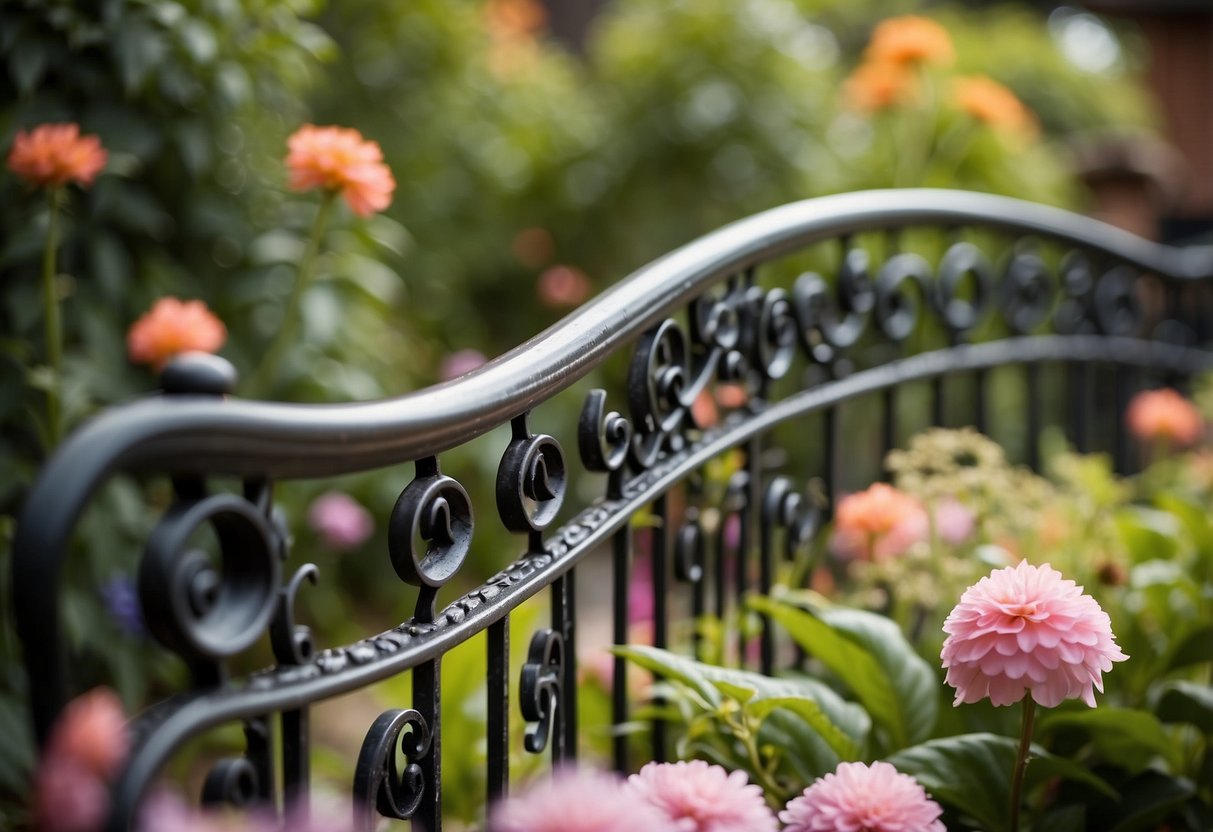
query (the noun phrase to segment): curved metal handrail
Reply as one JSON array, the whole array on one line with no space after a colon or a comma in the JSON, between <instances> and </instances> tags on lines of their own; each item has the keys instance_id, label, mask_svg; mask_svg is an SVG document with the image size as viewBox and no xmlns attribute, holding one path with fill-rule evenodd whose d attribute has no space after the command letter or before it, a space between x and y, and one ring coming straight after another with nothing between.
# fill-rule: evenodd
<instances>
[{"instance_id":1,"label":"curved metal handrail","mask_svg":"<svg viewBox=\"0 0 1213 832\"><path fill-rule=\"evenodd\" d=\"M860 192L795 202L739 221L688 244L642 268L550 328L462 378L394 398L357 404L302 405L189 395L153 397L108 410L81 426L57 451L38 476L21 511L13 544L14 602L19 634L28 648L36 634L59 641L55 609L62 562L73 524L96 489L114 471L139 469L170 458L176 473L218 473L276 478L329 476L377 468L440 453L505 423L572 385L621 347L723 278L807 245L861 231L930 225L997 227L1046 237L1105 253L1149 271L1182 281L1213 275L1213 250L1183 251L1154 244L1101 223L1062 210L992 195L923 189ZM44 691L61 691L58 649L25 651L31 677ZM36 709L37 735L44 738L58 701Z\"/></svg>"}]
</instances>

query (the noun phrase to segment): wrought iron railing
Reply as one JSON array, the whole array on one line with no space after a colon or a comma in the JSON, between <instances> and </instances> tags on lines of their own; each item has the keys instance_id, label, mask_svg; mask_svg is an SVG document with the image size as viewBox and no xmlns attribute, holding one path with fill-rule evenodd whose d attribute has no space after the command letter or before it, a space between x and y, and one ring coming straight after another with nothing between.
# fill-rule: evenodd
<instances>
[{"instance_id":1,"label":"wrought iron railing","mask_svg":"<svg viewBox=\"0 0 1213 832\"><path fill-rule=\"evenodd\" d=\"M541 592L549 593L552 621L531 640L516 694L529 728L525 747L560 760L577 754L576 566L592 556L612 559L612 640L625 643L634 515L649 510L658 520L652 546L654 645L668 643L675 596L687 615L724 614L746 590L769 591L777 560L820 530L848 468L844 404L872 427L864 442L885 451L897 441L900 390L924 385L930 423L961 419L984 430L991 419L990 373L1021 366L1027 390L1011 419L1023 425L1025 461L1036 463L1036 440L1045 424L1060 424L1079 448L1110 443L1122 469L1133 464L1118 414L1131 392L1154 376L1174 383L1213 365L1209 330L1213 260L1208 250L1170 250L1060 210L979 194L907 189L840 195L778 207L714 232L641 269L551 328L463 378L389 400L356 404L301 405L233 399L234 373L222 359L193 355L168 366L160 395L108 410L83 425L50 460L27 495L14 540L14 609L25 656L36 736L44 741L71 688L59 611L64 563L80 515L103 484L121 471L170 474L175 497L147 541L139 572L140 597L151 634L191 668L192 686L135 717L133 751L115 789L110 830L130 829L141 797L170 758L192 739L219 725L244 724L245 756L219 764L206 784L207 799L274 802L308 793L310 705L403 673L412 673L413 706L385 712L369 727L352 784L360 825L369 830L376 815L415 820L418 829L440 830L442 719L440 663L448 651L487 630L487 799L506 792L509 778L509 614ZM412 618L350 645L316 645L293 613L296 590L315 570L291 560L286 532L271 509L275 482L379 469L411 460L416 468L389 519L389 560L400 580L418 589ZM532 414L612 357L630 353L623 393L588 392L576 431L578 466L557 440L534 429ZM511 433L496 476L496 509L473 504L466 489L440 469L441 454L508 423ZM523 554L484 583L456 598L441 598L467 556L478 525L494 523L526 537ZM691 413L698 394L724 381L740 386L745 398L716 425L698 425ZM743 456L718 505L704 506L695 472L733 448ZM228 661L268 636L277 664L252 675L232 676ZM810 454L771 455L776 429L799 420ZM606 474L602 496L573 506L571 482L585 471ZM222 563L217 569L188 546L192 534L209 525L218 539ZM630 716L625 665L615 660L612 718L619 725ZM777 657L772 632L763 629L757 658L734 657L772 673ZM1064 373L1060 395L1043 393L1042 373ZM214 478L235 476L243 484L236 494L211 488ZM660 724L651 731L654 757L668 753ZM628 739L613 742L617 766L628 766ZM724 516L738 517L738 540L726 541ZM963 416L954 391L965 384Z\"/></svg>"}]
</instances>

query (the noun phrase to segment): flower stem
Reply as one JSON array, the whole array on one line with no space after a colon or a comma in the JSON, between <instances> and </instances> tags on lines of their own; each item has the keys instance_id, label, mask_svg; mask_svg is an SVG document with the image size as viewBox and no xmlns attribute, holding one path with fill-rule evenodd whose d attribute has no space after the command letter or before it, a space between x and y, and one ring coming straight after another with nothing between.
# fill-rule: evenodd
<instances>
[{"instance_id":1,"label":"flower stem","mask_svg":"<svg viewBox=\"0 0 1213 832\"><path fill-rule=\"evenodd\" d=\"M302 298L314 275L315 265L326 225L337 195L337 191L327 191L319 205L311 227L292 290L287 302L281 326L250 379L247 388L249 396L264 395L276 379L277 370L283 356L294 340L299 321Z\"/></svg>"},{"instance_id":2,"label":"flower stem","mask_svg":"<svg viewBox=\"0 0 1213 832\"><path fill-rule=\"evenodd\" d=\"M58 218L61 188L55 187L48 192L49 207L47 235L42 264L45 347L47 361L51 371L46 390L47 424L47 441L48 451L58 445L61 429L60 403L62 356L62 337L56 278L56 260L59 232Z\"/></svg>"},{"instance_id":3,"label":"flower stem","mask_svg":"<svg viewBox=\"0 0 1213 832\"><path fill-rule=\"evenodd\" d=\"M1011 790L1010 825L1010 832L1018 832L1019 817L1022 791L1025 771L1027 766L1034 722L1035 703L1030 694L1024 698L1021 736L1014 769Z\"/></svg>"}]
</instances>

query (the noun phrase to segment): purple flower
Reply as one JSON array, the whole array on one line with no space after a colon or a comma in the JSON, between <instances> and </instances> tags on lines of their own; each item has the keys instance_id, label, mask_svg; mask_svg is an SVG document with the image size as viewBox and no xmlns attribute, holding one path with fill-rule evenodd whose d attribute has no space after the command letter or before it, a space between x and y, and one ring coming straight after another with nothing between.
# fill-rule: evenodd
<instances>
[{"instance_id":1,"label":"purple flower","mask_svg":"<svg viewBox=\"0 0 1213 832\"><path fill-rule=\"evenodd\" d=\"M142 636L146 631L140 603L134 583L129 576L120 574L113 576L100 587L99 592L111 617L120 629L128 635Z\"/></svg>"},{"instance_id":2,"label":"purple flower","mask_svg":"<svg viewBox=\"0 0 1213 832\"><path fill-rule=\"evenodd\" d=\"M373 520L369 512L349 495L339 492L327 492L314 500L309 508L308 523L328 548L337 551L345 551L358 547L368 539L373 531Z\"/></svg>"},{"instance_id":3,"label":"purple flower","mask_svg":"<svg viewBox=\"0 0 1213 832\"><path fill-rule=\"evenodd\" d=\"M668 832L674 832L662 813L646 802L628 798L623 783L613 775L586 769L566 769L555 772L550 780L535 783L525 793L505 799L494 806L489 815L488 832Z\"/></svg>"},{"instance_id":4,"label":"purple flower","mask_svg":"<svg viewBox=\"0 0 1213 832\"><path fill-rule=\"evenodd\" d=\"M748 775L742 771L727 772L723 767L700 760L672 763L649 763L629 777L625 790L633 802L646 803L658 808L667 820L661 828L686 832L776 832L777 826L775 815L766 804L760 786L748 783Z\"/></svg>"},{"instance_id":5,"label":"purple flower","mask_svg":"<svg viewBox=\"0 0 1213 832\"><path fill-rule=\"evenodd\" d=\"M441 363L439 372L440 378L445 382L459 377L478 368L486 362L486 357L480 352L474 349L463 349L446 356Z\"/></svg>"}]
</instances>

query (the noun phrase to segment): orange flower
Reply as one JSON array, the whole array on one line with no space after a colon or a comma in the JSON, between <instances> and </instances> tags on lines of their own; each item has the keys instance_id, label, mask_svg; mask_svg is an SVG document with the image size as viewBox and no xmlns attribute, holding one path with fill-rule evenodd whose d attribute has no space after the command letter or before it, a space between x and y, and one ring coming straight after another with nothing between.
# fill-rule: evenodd
<instances>
[{"instance_id":1,"label":"orange flower","mask_svg":"<svg viewBox=\"0 0 1213 832\"><path fill-rule=\"evenodd\" d=\"M535 0L489 0L485 8L486 24L492 38L500 40L532 39L546 27L547 14L543 5Z\"/></svg>"},{"instance_id":2,"label":"orange flower","mask_svg":"<svg viewBox=\"0 0 1213 832\"><path fill-rule=\"evenodd\" d=\"M79 126L74 123L40 125L28 133L19 130L7 160L8 167L31 185L43 187L61 185L74 181L85 187L90 186L107 161L107 154L96 135L80 135Z\"/></svg>"},{"instance_id":3,"label":"orange flower","mask_svg":"<svg viewBox=\"0 0 1213 832\"><path fill-rule=\"evenodd\" d=\"M901 64L881 62L866 62L857 67L844 83L844 94L850 107L859 111L872 112L886 109L911 99L916 91L916 82L911 72Z\"/></svg>"},{"instance_id":4,"label":"orange flower","mask_svg":"<svg viewBox=\"0 0 1213 832\"><path fill-rule=\"evenodd\" d=\"M934 21L913 14L884 20L876 26L864 57L872 63L889 63L901 65L927 63L947 65L954 60L954 49L947 29Z\"/></svg>"},{"instance_id":5,"label":"orange flower","mask_svg":"<svg viewBox=\"0 0 1213 832\"><path fill-rule=\"evenodd\" d=\"M957 107L977 120L1005 133L1026 136L1034 135L1037 129L1034 117L1013 92L1001 84L985 76L971 76L957 79L954 88L954 99Z\"/></svg>"},{"instance_id":6,"label":"orange flower","mask_svg":"<svg viewBox=\"0 0 1213 832\"><path fill-rule=\"evenodd\" d=\"M105 780L113 780L129 751L129 740L126 730L126 718L120 701L115 693L107 688L99 687L77 697L67 705L53 727L45 756L69 761Z\"/></svg>"},{"instance_id":7,"label":"orange flower","mask_svg":"<svg viewBox=\"0 0 1213 832\"><path fill-rule=\"evenodd\" d=\"M157 301L149 312L140 317L131 327L127 335L128 354L131 362L151 364L159 371L174 355L189 351L216 352L226 340L226 327L200 300L183 302L174 297L165 297Z\"/></svg>"},{"instance_id":8,"label":"orange flower","mask_svg":"<svg viewBox=\"0 0 1213 832\"><path fill-rule=\"evenodd\" d=\"M834 551L846 557L881 560L901 554L918 542L927 538L930 526L926 511L918 501L909 495L884 483L876 483L866 490L848 495L839 501L835 515L835 526L832 547Z\"/></svg>"},{"instance_id":9,"label":"orange flower","mask_svg":"<svg viewBox=\"0 0 1213 832\"><path fill-rule=\"evenodd\" d=\"M286 161L290 188L296 191L316 189L339 191L355 214L365 217L389 207L396 183L390 170L384 162L381 149L377 142L365 140L357 130L332 126L320 127L308 124L298 129L288 140L289 152Z\"/></svg>"},{"instance_id":10,"label":"orange flower","mask_svg":"<svg viewBox=\"0 0 1213 832\"><path fill-rule=\"evenodd\" d=\"M1166 388L1139 393L1131 401L1126 413L1126 421L1132 433L1141 440L1164 440L1180 445L1190 445L1200 437L1203 429L1202 418L1194 405L1173 389Z\"/></svg>"}]
</instances>

